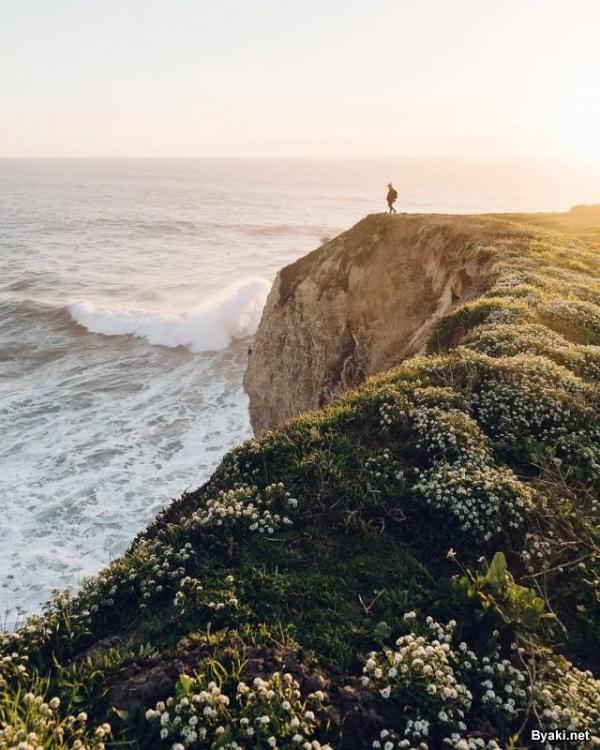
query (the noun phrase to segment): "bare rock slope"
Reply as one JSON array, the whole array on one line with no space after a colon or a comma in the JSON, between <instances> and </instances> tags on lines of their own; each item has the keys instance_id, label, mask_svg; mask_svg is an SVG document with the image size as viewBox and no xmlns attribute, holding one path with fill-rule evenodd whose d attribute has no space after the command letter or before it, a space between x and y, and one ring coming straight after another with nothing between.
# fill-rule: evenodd
<instances>
[{"instance_id":1,"label":"bare rock slope","mask_svg":"<svg viewBox=\"0 0 600 750\"><path fill-rule=\"evenodd\" d=\"M405 357L423 350L435 322L449 311L482 293L489 284L489 266L484 255L473 252L474 244L508 232L505 222L489 218L431 215L369 215L352 228L279 272L267 301L249 359L244 384L250 399L251 420L256 435L279 427L290 418L303 411L322 407L345 390L357 385L370 375L380 372Z\"/></svg>"}]
</instances>

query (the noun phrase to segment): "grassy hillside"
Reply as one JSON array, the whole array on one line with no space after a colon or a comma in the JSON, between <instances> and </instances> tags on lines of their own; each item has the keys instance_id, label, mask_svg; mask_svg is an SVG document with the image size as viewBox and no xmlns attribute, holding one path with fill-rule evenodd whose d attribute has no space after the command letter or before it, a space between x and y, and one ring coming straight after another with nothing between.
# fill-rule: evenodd
<instances>
[{"instance_id":1,"label":"grassy hillside","mask_svg":"<svg viewBox=\"0 0 600 750\"><path fill-rule=\"evenodd\" d=\"M565 215L487 217L507 230L470 243L465 254L493 262L491 286L485 294L441 319L429 341L429 352L372 379L325 410L301 416L280 430L231 450L206 486L173 502L128 551L72 597L62 593L18 632L0 637L0 748L305 748L458 749L545 746L531 741L530 730L575 729L600 735L599 593L600 589L600 390L600 211L580 209ZM545 747L593 747L600 739L572 743L549 740ZM404 217L381 216L381 222L402 222Z\"/></svg>"}]
</instances>

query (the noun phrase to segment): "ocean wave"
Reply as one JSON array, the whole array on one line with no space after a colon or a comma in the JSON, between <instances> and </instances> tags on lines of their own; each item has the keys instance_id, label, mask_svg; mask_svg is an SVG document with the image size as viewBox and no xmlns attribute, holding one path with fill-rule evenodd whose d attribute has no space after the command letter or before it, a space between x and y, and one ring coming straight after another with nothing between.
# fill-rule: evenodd
<instances>
[{"instance_id":1,"label":"ocean wave","mask_svg":"<svg viewBox=\"0 0 600 750\"><path fill-rule=\"evenodd\" d=\"M216 233L220 237L227 234L255 237L275 238L282 237L319 237L324 234L328 235L341 233L342 228L318 223L284 223L278 224L239 222L199 221L178 219L158 220L129 220L125 222L120 218L99 217L89 220L83 220L80 227L76 225L60 227L64 231L77 228L81 231L87 228L99 227L103 229L120 230L125 230L154 237L161 235L181 235L201 237L211 236Z\"/></svg>"},{"instance_id":2,"label":"ocean wave","mask_svg":"<svg viewBox=\"0 0 600 750\"><path fill-rule=\"evenodd\" d=\"M70 304L67 309L73 321L91 332L108 336L130 335L145 339L149 344L170 347L184 346L194 353L223 350L234 340L252 336L257 328L271 283L261 277L249 277L233 283L190 310L179 313L161 313L138 308L102 307L85 300Z\"/></svg>"},{"instance_id":3,"label":"ocean wave","mask_svg":"<svg viewBox=\"0 0 600 750\"><path fill-rule=\"evenodd\" d=\"M29 298L24 298L0 297L0 324L4 323L10 326L16 317L21 325L25 324L30 325L40 322L51 322L60 325L61 323L72 324L66 307L51 302L47 302Z\"/></svg>"}]
</instances>

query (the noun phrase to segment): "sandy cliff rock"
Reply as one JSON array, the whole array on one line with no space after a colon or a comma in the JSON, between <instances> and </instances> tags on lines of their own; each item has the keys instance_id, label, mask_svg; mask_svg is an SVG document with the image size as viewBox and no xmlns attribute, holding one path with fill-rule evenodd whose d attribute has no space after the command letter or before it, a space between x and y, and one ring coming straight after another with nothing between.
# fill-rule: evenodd
<instances>
[{"instance_id":1,"label":"sandy cliff rock","mask_svg":"<svg viewBox=\"0 0 600 750\"><path fill-rule=\"evenodd\" d=\"M506 230L500 222L476 217L457 217L425 215L370 215L346 232L280 271L271 290L251 352L244 382L250 401L251 421L256 434L278 427L299 412L323 406L343 391L405 357L424 349L434 321L451 309L480 294L486 287L489 275L486 263L467 251L473 243Z\"/></svg>"}]
</instances>

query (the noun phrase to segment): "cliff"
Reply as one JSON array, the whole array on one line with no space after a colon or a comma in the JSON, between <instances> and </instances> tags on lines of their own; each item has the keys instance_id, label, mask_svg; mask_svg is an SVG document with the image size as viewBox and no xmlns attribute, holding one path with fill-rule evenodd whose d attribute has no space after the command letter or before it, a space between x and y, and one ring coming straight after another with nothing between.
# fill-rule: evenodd
<instances>
[{"instance_id":1,"label":"cliff","mask_svg":"<svg viewBox=\"0 0 600 750\"><path fill-rule=\"evenodd\" d=\"M437 319L481 294L491 283L489 255L477 252L482 243L511 234L519 236L520 230L501 221L471 217L433 216L392 216L381 214L367 217L350 230L280 271L271 290L251 352L244 382L250 401L251 420L256 434L276 428L300 412L323 407L343 391L360 384L367 376L383 371L406 356L424 351Z\"/></svg>"},{"instance_id":2,"label":"cliff","mask_svg":"<svg viewBox=\"0 0 600 750\"><path fill-rule=\"evenodd\" d=\"M262 394L254 406L258 429L279 422L304 405L326 402L346 384L415 351L420 351L347 391L322 409L303 414L229 452L207 484L171 502L125 553L71 595L63 591L13 633L0 634L0 750L102 750L111 746L143 750L378 750L494 750L539 747L532 733L571 730L583 733L570 744L546 736L545 749L592 748L600 744L600 388L600 210L588 207L564 214L463 217L373 217L282 272L273 290L253 353L250 387L291 388L290 395ZM269 328L278 339L267 361Z\"/></svg>"}]
</instances>

